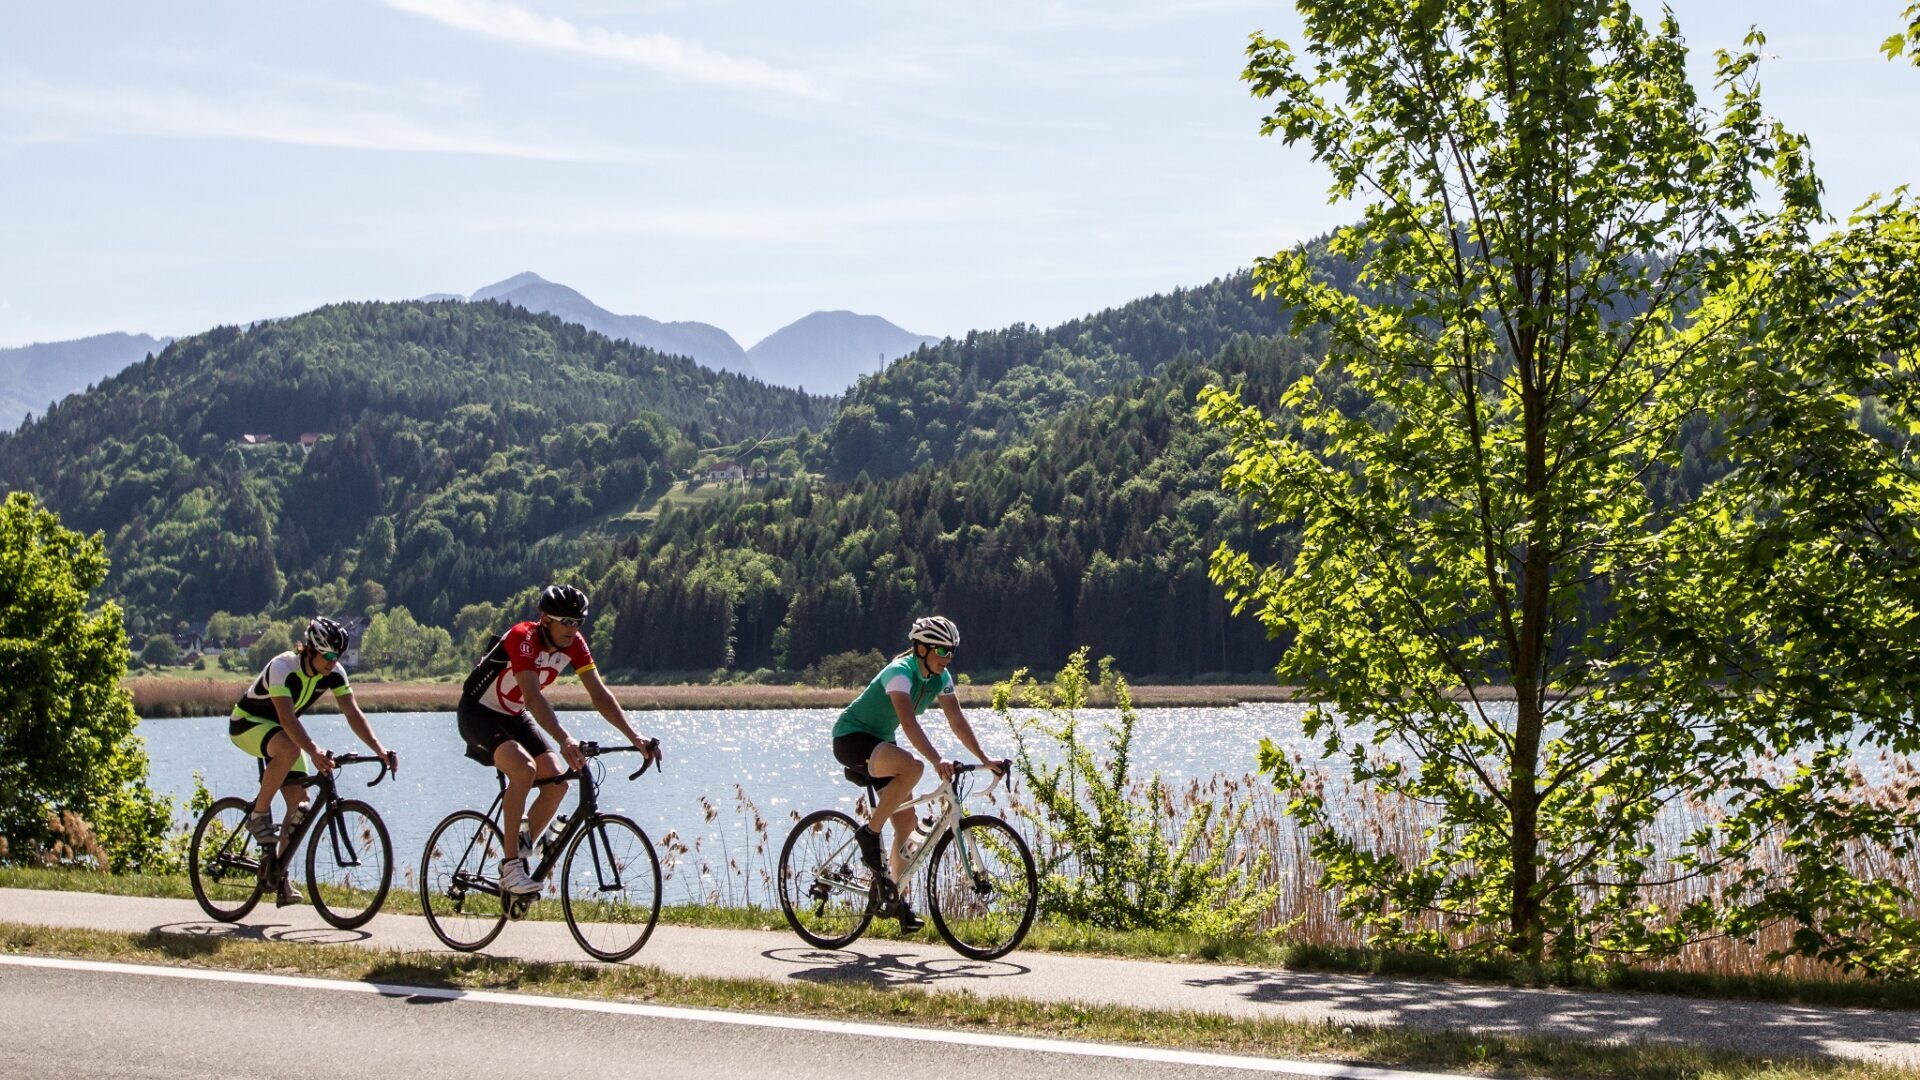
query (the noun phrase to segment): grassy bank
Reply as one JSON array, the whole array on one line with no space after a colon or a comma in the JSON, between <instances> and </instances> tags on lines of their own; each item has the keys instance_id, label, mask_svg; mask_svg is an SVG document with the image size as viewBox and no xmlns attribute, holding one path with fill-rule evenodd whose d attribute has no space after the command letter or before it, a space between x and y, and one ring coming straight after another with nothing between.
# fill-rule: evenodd
<instances>
[{"instance_id":1,"label":"grassy bank","mask_svg":"<svg viewBox=\"0 0 1920 1080\"><path fill-rule=\"evenodd\" d=\"M1177 932L1111 931L1042 919L1037 921L1022 947L1023 951L1089 955L1167 962L1212 963L1334 973L1465 980L1497 985L1665 994L1690 997L1833 1006L1920 1010L1920 981L1822 980L1759 974L1710 974L1585 965L1529 965L1456 956L1430 956L1289 942L1262 935L1217 938ZM184 876L111 875L71 870L0 867L0 887L181 899L193 898ZM788 926L779 910L698 905L663 906L661 924L726 929L786 931ZM868 939L938 941L932 929L904 936L892 921L876 919L866 935ZM384 907L395 914L417 914L417 901L412 894L396 888ZM559 921L558 906L544 903L533 907L529 919Z\"/></svg>"},{"instance_id":2,"label":"grassy bank","mask_svg":"<svg viewBox=\"0 0 1920 1080\"><path fill-rule=\"evenodd\" d=\"M1484 1075L1520 1073L1597 1080L1620 1078L1820 1078L1878 1080L1913 1076L1912 1070L1824 1060L1767 1060L1745 1055L1666 1046L1617 1046L1535 1037L1485 1036L1269 1020L1240 1020L1209 1014L994 999L970 994L807 982L701 978L670 975L648 967L533 963L487 957L384 951L215 937L65 930L0 923L0 952L241 971L301 972L308 975L406 985L528 993L736 1010L1277 1057L1348 1061Z\"/></svg>"},{"instance_id":3,"label":"grassy bank","mask_svg":"<svg viewBox=\"0 0 1920 1080\"><path fill-rule=\"evenodd\" d=\"M611 687L616 697L627 709L646 710L844 708L857 692L853 689L761 684L719 685L621 685ZM232 709L250 676L188 673L129 677L123 683L133 696L135 712L143 718L222 715ZM1134 704L1139 707L1231 707L1242 703L1290 701L1292 693L1278 685L1140 685L1132 687ZM355 699L365 711L452 711L460 693L459 682L360 682L354 683ZM573 710L591 708L585 692L576 682L568 681L549 688L546 695L558 708ZM985 708L991 700L991 685L961 685L961 700L968 708Z\"/></svg>"}]
</instances>

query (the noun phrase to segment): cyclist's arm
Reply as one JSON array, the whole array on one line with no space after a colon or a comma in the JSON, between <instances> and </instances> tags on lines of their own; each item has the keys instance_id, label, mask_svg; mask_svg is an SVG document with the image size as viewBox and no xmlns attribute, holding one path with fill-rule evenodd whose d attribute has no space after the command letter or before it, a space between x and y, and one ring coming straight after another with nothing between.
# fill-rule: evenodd
<instances>
[{"instance_id":1,"label":"cyclist's arm","mask_svg":"<svg viewBox=\"0 0 1920 1080\"><path fill-rule=\"evenodd\" d=\"M332 771L333 765L331 757L313 742L294 711L290 697L273 694L269 698L275 709L282 729L301 751L305 753L323 773Z\"/></svg>"},{"instance_id":2,"label":"cyclist's arm","mask_svg":"<svg viewBox=\"0 0 1920 1080\"><path fill-rule=\"evenodd\" d=\"M373 731L368 720L351 693L337 696L337 704L355 735L377 755L385 760L390 771L397 772L397 755L385 748Z\"/></svg>"},{"instance_id":3,"label":"cyclist's arm","mask_svg":"<svg viewBox=\"0 0 1920 1080\"><path fill-rule=\"evenodd\" d=\"M512 672L521 689L523 705L546 732L563 745L575 742L574 738L565 730L543 692L539 669Z\"/></svg>"},{"instance_id":4,"label":"cyclist's arm","mask_svg":"<svg viewBox=\"0 0 1920 1080\"><path fill-rule=\"evenodd\" d=\"M617 729L635 746L641 746L646 742L631 725L623 710L604 682L596 668L589 668L578 673L580 680L595 708L606 721Z\"/></svg>"},{"instance_id":5,"label":"cyclist's arm","mask_svg":"<svg viewBox=\"0 0 1920 1080\"><path fill-rule=\"evenodd\" d=\"M946 716L949 724L955 735L973 756L980 762L984 764L994 760L989 758L978 743L976 735L964 713L959 703L957 694L941 695L937 700Z\"/></svg>"},{"instance_id":6,"label":"cyclist's arm","mask_svg":"<svg viewBox=\"0 0 1920 1080\"><path fill-rule=\"evenodd\" d=\"M927 761L935 765L943 780L950 778L950 767L937 752L914 713L911 695L898 691L889 691L889 698L897 714L901 730L918 753Z\"/></svg>"}]
</instances>

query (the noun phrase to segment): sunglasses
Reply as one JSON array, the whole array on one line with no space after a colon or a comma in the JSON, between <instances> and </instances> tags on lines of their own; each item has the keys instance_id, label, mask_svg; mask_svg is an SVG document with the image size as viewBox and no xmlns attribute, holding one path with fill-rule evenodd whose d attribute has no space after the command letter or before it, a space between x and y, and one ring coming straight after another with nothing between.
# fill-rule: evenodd
<instances>
[{"instance_id":1,"label":"sunglasses","mask_svg":"<svg viewBox=\"0 0 1920 1080\"><path fill-rule=\"evenodd\" d=\"M950 657L955 653L955 648L949 646L939 645L930 646L933 653L942 657Z\"/></svg>"},{"instance_id":2,"label":"sunglasses","mask_svg":"<svg viewBox=\"0 0 1920 1080\"><path fill-rule=\"evenodd\" d=\"M337 661L339 655L338 651L324 651L319 654L322 658L328 661Z\"/></svg>"},{"instance_id":3,"label":"sunglasses","mask_svg":"<svg viewBox=\"0 0 1920 1080\"><path fill-rule=\"evenodd\" d=\"M552 621L558 624L570 627L578 627L584 622L584 618L574 617L564 617L548 616Z\"/></svg>"}]
</instances>

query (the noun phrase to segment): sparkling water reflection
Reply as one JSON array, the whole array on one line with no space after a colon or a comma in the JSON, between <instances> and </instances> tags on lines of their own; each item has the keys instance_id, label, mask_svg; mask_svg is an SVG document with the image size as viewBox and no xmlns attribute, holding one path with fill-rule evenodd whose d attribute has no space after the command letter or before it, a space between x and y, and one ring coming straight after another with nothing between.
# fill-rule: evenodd
<instances>
[{"instance_id":1,"label":"sparkling water reflection","mask_svg":"<svg viewBox=\"0 0 1920 1080\"><path fill-rule=\"evenodd\" d=\"M601 790L602 806L632 816L659 845L671 835L687 847L664 890L666 901L770 902L759 871L771 872L792 819L822 805L851 809L862 792L845 781L831 756L828 734L839 710L719 710L632 713L637 729L662 740L668 768L631 784L611 765ZM364 766L345 771L345 792L375 804L388 825L396 848L396 884L410 881L428 832L445 814L464 806L484 809L497 791L493 772L464 758L452 713L384 713L370 717L383 742L401 755L401 774L369 791L362 785L372 776ZM1237 707L1142 710L1133 748L1136 776L1159 772L1168 782L1250 773L1261 737L1316 757L1300 733L1301 704L1256 704ZM224 716L143 720L138 731L147 741L155 790L184 800L193 790L196 771L216 795L250 794L258 784L254 761L228 743ZM363 749L337 714L307 717L308 730L322 746L337 751ZM969 714L989 754L1012 756L1013 734L990 711L975 710ZM568 712L562 722L579 739L618 740L618 735L593 713ZM935 747L965 759L941 718L928 717ZM1111 710L1086 710L1088 730L1115 717ZM749 801L766 826L757 833ZM701 864L711 871L703 883Z\"/></svg>"}]
</instances>

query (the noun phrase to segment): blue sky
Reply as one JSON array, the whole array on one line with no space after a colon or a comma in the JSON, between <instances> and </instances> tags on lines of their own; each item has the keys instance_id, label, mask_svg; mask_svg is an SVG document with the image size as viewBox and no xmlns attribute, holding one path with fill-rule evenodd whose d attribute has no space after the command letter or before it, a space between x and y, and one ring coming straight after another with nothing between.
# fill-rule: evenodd
<instances>
[{"instance_id":1,"label":"blue sky","mask_svg":"<svg viewBox=\"0 0 1920 1080\"><path fill-rule=\"evenodd\" d=\"M1023 321L1045 325L1171 287L1202 282L1344 220L1306 154L1256 134L1261 109L1238 80L1249 31L1295 36L1291 5L1220 0L1111 0L809 3L732 0L289 0L163 4L0 0L0 342L0 347L122 329L172 335L349 300L469 291L524 269L573 286L613 311L716 323L747 345L811 310L842 308L883 315L916 332L947 334ZM1833 211L1920 176L1920 70L1878 56L1906 1L1672 0L1704 74L1710 49L1735 44L1751 23L1769 33L1766 99L1770 111L1811 136Z\"/></svg>"}]
</instances>

